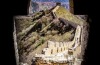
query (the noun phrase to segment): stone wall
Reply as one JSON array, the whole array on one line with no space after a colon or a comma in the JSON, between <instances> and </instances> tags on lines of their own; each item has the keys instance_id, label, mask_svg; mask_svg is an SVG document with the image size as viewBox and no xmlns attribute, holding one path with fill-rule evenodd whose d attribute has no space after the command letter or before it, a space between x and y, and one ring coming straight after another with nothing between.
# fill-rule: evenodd
<instances>
[{"instance_id":1,"label":"stone wall","mask_svg":"<svg viewBox=\"0 0 100 65\"><path fill-rule=\"evenodd\" d=\"M75 56L78 56L76 54L81 53L81 44L78 48L78 46L81 42L80 41L81 29L79 25L76 30L75 36L73 40L74 41L66 42L58 42L52 41L48 41L48 47L46 49L45 47L43 51L45 55L47 55L56 54L64 51L70 49L75 49L76 51L75 50ZM73 47L73 45L74 45L74 46ZM77 48L79 49L76 49ZM78 51L77 52L77 50L78 50ZM79 50L80 50L80 51L79 52Z\"/></svg>"}]
</instances>

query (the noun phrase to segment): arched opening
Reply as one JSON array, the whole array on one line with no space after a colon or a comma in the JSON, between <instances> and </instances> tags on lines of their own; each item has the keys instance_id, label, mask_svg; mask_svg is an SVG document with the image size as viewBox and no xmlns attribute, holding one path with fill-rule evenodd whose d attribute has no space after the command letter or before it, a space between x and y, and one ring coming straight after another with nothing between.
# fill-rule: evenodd
<instances>
[{"instance_id":1,"label":"arched opening","mask_svg":"<svg viewBox=\"0 0 100 65\"><path fill-rule=\"evenodd\" d=\"M64 49L65 51L65 46Z\"/></svg>"},{"instance_id":2,"label":"arched opening","mask_svg":"<svg viewBox=\"0 0 100 65\"><path fill-rule=\"evenodd\" d=\"M42 54L45 54L43 50L42 49Z\"/></svg>"},{"instance_id":3,"label":"arched opening","mask_svg":"<svg viewBox=\"0 0 100 65\"><path fill-rule=\"evenodd\" d=\"M61 51L62 53L62 49L61 47Z\"/></svg>"},{"instance_id":4,"label":"arched opening","mask_svg":"<svg viewBox=\"0 0 100 65\"><path fill-rule=\"evenodd\" d=\"M53 49L51 49L51 54L53 54Z\"/></svg>"},{"instance_id":5,"label":"arched opening","mask_svg":"<svg viewBox=\"0 0 100 65\"><path fill-rule=\"evenodd\" d=\"M57 49L57 54L58 52L58 47Z\"/></svg>"}]
</instances>

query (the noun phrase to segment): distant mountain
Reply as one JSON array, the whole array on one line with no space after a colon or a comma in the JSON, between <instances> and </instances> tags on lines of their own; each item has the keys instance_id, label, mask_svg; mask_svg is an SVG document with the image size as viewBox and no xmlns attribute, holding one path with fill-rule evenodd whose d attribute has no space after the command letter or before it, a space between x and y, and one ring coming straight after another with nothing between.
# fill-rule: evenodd
<instances>
[{"instance_id":1,"label":"distant mountain","mask_svg":"<svg viewBox=\"0 0 100 65\"><path fill-rule=\"evenodd\" d=\"M69 0L31 0L34 2L69 2Z\"/></svg>"},{"instance_id":2,"label":"distant mountain","mask_svg":"<svg viewBox=\"0 0 100 65\"><path fill-rule=\"evenodd\" d=\"M60 2L62 6L69 10L70 9L69 6L69 0L31 0L32 2L30 3L32 3L30 8L31 14L33 10L33 14L34 12L38 12L42 10L46 10L51 8L57 5L55 4L58 2Z\"/></svg>"},{"instance_id":3,"label":"distant mountain","mask_svg":"<svg viewBox=\"0 0 100 65\"><path fill-rule=\"evenodd\" d=\"M33 6L32 10L33 8L33 12L37 12L43 10L51 9L52 7L56 6L56 3L54 2L32 2L32 8ZM69 3L67 2L61 2L61 5L67 9L69 10Z\"/></svg>"}]
</instances>

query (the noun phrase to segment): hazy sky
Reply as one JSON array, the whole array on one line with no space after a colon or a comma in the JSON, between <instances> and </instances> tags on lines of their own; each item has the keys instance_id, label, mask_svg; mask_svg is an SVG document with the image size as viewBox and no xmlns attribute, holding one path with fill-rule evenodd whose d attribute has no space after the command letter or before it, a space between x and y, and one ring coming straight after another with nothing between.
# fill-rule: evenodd
<instances>
[{"instance_id":1,"label":"hazy sky","mask_svg":"<svg viewBox=\"0 0 100 65\"><path fill-rule=\"evenodd\" d=\"M69 2L69 0L33 0L31 1L42 2L52 2L50 1L55 2Z\"/></svg>"}]
</instances>

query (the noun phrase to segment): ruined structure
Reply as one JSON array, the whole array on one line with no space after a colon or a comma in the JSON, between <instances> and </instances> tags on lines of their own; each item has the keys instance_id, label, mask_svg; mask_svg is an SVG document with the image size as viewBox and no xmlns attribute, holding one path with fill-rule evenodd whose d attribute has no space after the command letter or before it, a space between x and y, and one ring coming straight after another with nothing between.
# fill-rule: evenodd
<instances>
[{"instance_id":1,"label":"ruined structure","mask_svg":"<svg viewBox=\"0 0 100 65\"><path fill-rule=\"evenodd\" d=\"M55 65L62 63L63 65L67 64L65 65L70 65L68 64L73 63L73 65L80 65L79 62L81 63L82 58L79 58L79 56L81 53L81 37L80 39L81 35L81 28L82 30L81 26L77 26L76 32L74 37L73 41L66 42L62 42L48 41L48 43L47 48L44 48L42 52L42 54L36 54L35 57L36 59L34 60L38 60L42 59L42 60L41 64L40 61L35 63L39 63L36 65L50 65L48 64L54 65L51 63L55 63Z\"/></svg>"},{"instance_id":2,"label":"ruined structure","mask_svg":"<svg viewBox=\"0 0 100 65\"><path fill-rule=\"evenodd\" d=\"M59 4L54 7L48 10L44 10L37 12L32 15L24 16L16 16L14 19L15 23L14 28L15 28L14 35L15 44L17 60L18 65L52 65L81 65L81 63L83 59L84 51L86 47L85 45L86 45L88 37L88 26L87 21L78 16L76 16L71 13L65 8Z\"/></svg>"}]
</instances>

